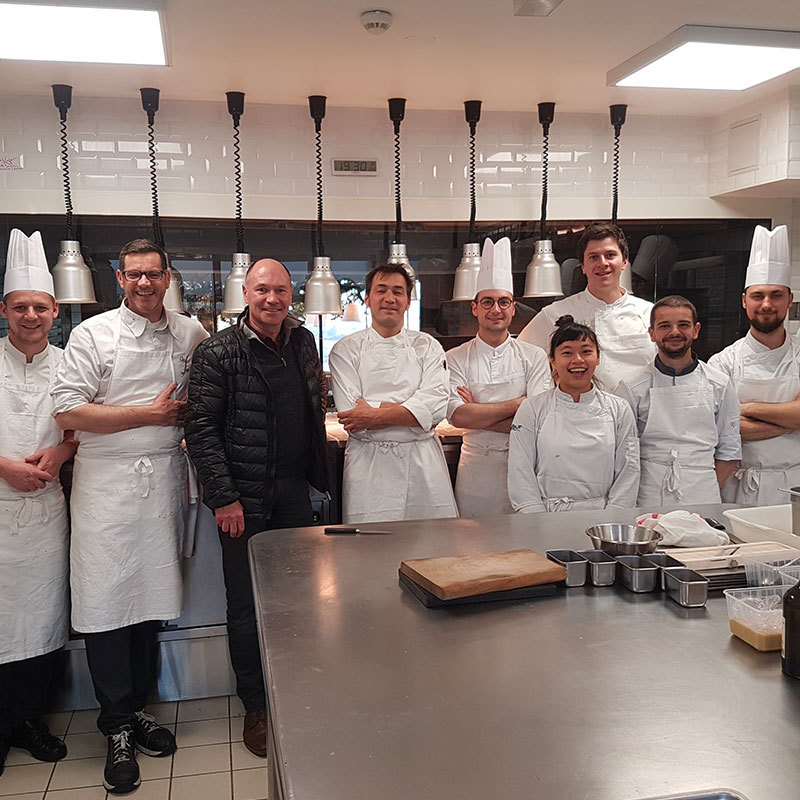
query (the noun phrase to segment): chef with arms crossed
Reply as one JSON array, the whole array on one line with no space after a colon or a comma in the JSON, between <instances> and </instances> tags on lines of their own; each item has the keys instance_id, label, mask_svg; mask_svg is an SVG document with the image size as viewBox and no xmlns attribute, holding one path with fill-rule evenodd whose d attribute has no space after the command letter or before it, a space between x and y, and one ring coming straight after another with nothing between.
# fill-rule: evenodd
<instances>
[{"instance_id":1,"label":"chef with arms crossed","mask_svg":"<svg viewBox=\"0 0 800 800\"><path fill-rule=\"evenodd\" d=\"M547 352L557 319L563 315L571 315L576 322L587 325L595 332L602 346L603 355L595 376L606 390L612 391L623 378L652 362L655 355L655 347L648 334L649 316L652 304L629 293L620 285L620 276L629 266L628 245L623 231L616 224L602 222L589 225L581 235L577 248L577 258L587 279L587 289L544 307L519 334L518 340L535 344Z\"/></svg>"},{"instance_id":2,"label":"chef with arms crossed","mask_svg":"<svg viewBox=\"0 0 800 800\"><path fill-rule=\"evenodd\" d=\"M52 762L63 758L68 751L63 741L52 735L42 720L53 670L55 652L66 643L68 635L68 525L66 504L59 479L60 466L75 453L77 446L70 430L63 434L52 418L53 404L49 393L63 352L48 343L48 335L58 311L51 275L48 270L40 233L36 232L29 238L15 228L10 237L0 314L8 321L9 335L0 340L0 552L0 774L10 747L25 749L37 760Z\"/></svg>"},{"instance_id":3,"label":"chef with arms crossed","mask_svg":"<svg viewBox=\"0 0 800 800\"><path fill-rule=\"evenodd\" d=\"M514 415L524 399L551 387L549 362L540 347L513 339L507 331L515 314L510 239L502 238L495 244L488 238L484 243L476 295L472 303L472 314L477 318L479 330L475 338L448 351L446 355L450 374L450 399L447 416L453 425L469 429L463 436L455 490L456 500L461 517L476 517L513 512L507 493L508 435Z\"/></svg>"},{"instance_id":4,"label":"chef with arms crossed","mask_svg":"<svg viewBox=\"0 0 800 800\"><path fill-rule=\"evenodd\" d=\"M372 317L371 327L342 338L333 346L329 358L333 391L339 420L349 434L345 455L343 486L343 520L347 523L453 517L458 516L446 462L434 427L446 416L449 388L447 365L441 345L427 333L403 329L404 314L409 307L412 281L403 266L387 264L373 268L366 276L366 302Z\"/></svg>"},{"instance_id":5,"label":"chef with arms crossed","mask_svg":"<svg viewBox=\"0 0 800 800\"><path fill-rule=\"evenodd\" d=\"M570 315L559 318L550 345L549 357L556 387L523 401L513 421L509 439L508 495L514 510L521 513L565 511L575 509L630 508L635 506L639 482L639 450L634 418L628 403L621 398L599 389L592 380L601 357L595 333L587 326L574 322Z\"/></svg>"},{"instance_id":6,"label":"chef with arms crossed","mask_svg":"<svg viewBox=\"0 0 800 800\"><path fill-rule=\"evenodd\" d=\"M97 726L108 739L103 783L112 794L132 791L141 781L133 747L150 756L165 756L176 750L174 735L143 711L148 691L154 686L159 622L180 616L182 599L181 556L187 498L187 463L181 447L186 390L193 349L209 335L198 321L165 309L162 301L170 282L166 252L148 240L134 240L121 249L117 279L126 296L119 308L84 320L71 334L53 392L56 420L62 428L74 428L81 447L76 458L71 500L72 528L70 559L73 629L84 634L88 664L100 710Z\"/></svg>"},{"instance_id":7,"label":"chef with arms crossed","mask_svg":"<svg viewBox=\"0 0 800 800\"><path fill-rule=\"evenodd\" d=\"M791 274L787 226L780 226L772 231L758 225L754 233L742 302L750 323L750 329L746 335L709 359L709 364L730 376L741 404L740 428L742 443L741 466L722 488L723 501L754 505L774 505L788 502L788 495L778 490L800 485L800 343L788 334L784 321L794 299L789 287Z\"/></svg>"},{"instance_id":8,"label":"chef with arms crossed","mask_svg":"<svg viewBox=\"0 0 800 800\"><path fill-rule=\"evenodd\" d=\"M741 450L739 431L739 404L728 376L699 360L691 349L701 330L694 305L684 297L673 295L658 300L652 309L650 335L659 349L654 363L622 381L615 392L629 402L636 418L640 439L641 473L637 506L666 506L679 504L719 503L721 486L738 467Z\"/></svg>"}]
</instances>

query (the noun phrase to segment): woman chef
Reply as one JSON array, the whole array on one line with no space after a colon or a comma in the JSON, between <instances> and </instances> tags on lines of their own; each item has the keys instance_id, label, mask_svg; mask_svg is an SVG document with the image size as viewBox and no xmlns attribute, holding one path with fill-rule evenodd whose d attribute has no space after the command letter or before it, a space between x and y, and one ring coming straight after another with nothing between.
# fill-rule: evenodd
<instances>
[{"instance_id":1,"label":"woman chef","mask_svg":"<svg viewBox=\"0 0 800 800\"><path fill-rule=\"evenodd\" d=\"M65 644L68 634L68 525L65 500L59 480L61 465L74 455L77 447L70 430L63 434L52 418L53 404L49 393L64 352L48 343L48 336L58 309L39 231L29 238L17 229L11 231L0 312L8 322L9 336L0 340L0 497L0 774L10 746L27 750L35 759L51 762L63 758L68 753L64 742L52 735L42 720L56 652Z\"/></svg>"},{"instance_id":2,"label":"woman chef","mask_svg":"<svg viewBox=\"0 0 800 800\"><path fill-rule=\"evenodd\" d=\"M525 400L515 416L510 434L508 478L509 499L516 513L635 506L638 489L640 464L635 422L630 407L625 401L596 387L592 380L600 358L597 339L591 328L574 322L572 316L566 315L556 321L557 326L550 343L549 356L556 388Z\"/></svg>"}]
</instances>

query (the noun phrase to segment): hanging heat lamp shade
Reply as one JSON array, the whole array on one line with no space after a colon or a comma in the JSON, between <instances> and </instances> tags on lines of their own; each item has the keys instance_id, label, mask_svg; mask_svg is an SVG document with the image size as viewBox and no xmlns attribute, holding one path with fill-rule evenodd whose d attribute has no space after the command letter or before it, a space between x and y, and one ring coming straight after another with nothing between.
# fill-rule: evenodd
<instances>
[{"instance_id":1,"label":"hanging heat lamp shade","mask_svg":"<svg viewBox=\"0 0 800 800\"><path fill-rule=\"evenodd\" d=\"M417 276L409 260L406 245L401 243L402 223L401 180L400 130L404 115L406 102L405 98L389 98L388 103L390 119L393 123L394 135L394 160L395 205L396 219L394 241L390 246L387 263L401 265L405 268L411 278L412 286L411 299L418 299L416 290Z\"/></svg>"},{"instance_id":2,"label":"hanging heat lamp shade","mask_svg":"<svg viewBox=\"0 0 800 800\"><path fill-rule=\"evenodd\" d=\"M470 188L470 220L468 236L468 242L463 245L462 257L455 274L453 300L471 300L476 296L478 274L480 267L480 244L475 241L476 193L475 188L475 141L476 127L480 117L482 100L464 101L465 117L469 126L470 136L469 182Z\"/></svg>"},{"instance_id":3,"label":"hanging heat lamp shade","mask_svg":"<svg viewBox=\"0 0 800 800\"><path fill-rule=\"evenodd\" d=\"M231 91L226 93L228 110L233 122L233 142L235 206L236 250L232 257L232 268L225 282L223 314L232 316L240 314L245 308L243 289L247 271L251 263L251 255L244 251L244 229L242 219L242 205L241 161L239 128L240 119L244 111L244 93Z\"/></svg>"},{"instance_id":4,"label":"hanging heat lamp shade","mask_svg":"<svg viewBox=\"0 0 800 800\"><path fill-rule=\"evenodd\" d=\"M87 304L96 302L91 271L82 257L80 242L75 238L73 224L73 211L69 175L69 153L66 124L68 110L71 106L72 86L56 84L52 86L54 102L60 113L61 163L65 197L67 238L59 243L59 257L52 271L56 301L63 303Z\"/></svg>"},{"instance_id":5,"label":"hanging heat lamp shade","mask_svg":"<svg viewBox=\"0 0 800 800\"><path fill-rule=\"evenodd\" d=\"M560 267L554 256L552 241L546 238L546 215L548 195L548 184L549 128L554 118L554 103L538 103L539 120L543 130L542 191L540 234L539 240L535 242L534 254L527 268L524 292L524 297L550 297L563 295Z\"/></svg>"},{"instance_id":6,"label":"hanging heat lamp shade","mask_svg":"<svg viewBox=\"0 0 800 800\"><path fill-rule=\"evenodd\" d=\"M313 260L313 272L306 282L304 307L306 314L323 314L338 315L342 313L341 300L341 292L339 284L333 275L330 257L316 256Z\"/></svg>"},{"instance_id":7,"label":"hanging heat lamp shade","mask_svg":"<svg viewBox=\"0 0 800 800\"><path fill-rule=\"evenodd\" d=\"M182 290L182 279L179 273L170 265L169 269L170 277L170 282L163 299L163 304L165 309L179 313L183 313Z\"/></svg>"},{"instance_id":8,"label":"hanging heat lamp shade","mask_svg":"<svg viewBox=\"0 0 800 800\"><path fill-rule=\"evenodd\" d=\"M357 322L361 321L361 317L357 303L351 302L345 305L342 316L342 320L346 322Z\"/></svg>"},{"instance_id":9,"label":"hanging heat lamp shade","mask_svg":"<svg viewBox=\"0 0 800 800\"><path fill-rule=\"evenodd\" d=\"M621 129L626 120L627 104L616 104L609 107L611 124L614 130L612 189L612 211L611 220L613 224L617 224L618 199L619 191L619 154L620 148L619 144ZM631 271L630 265L622 271L620 278L620 286L628 292L632 293Z\"/></svg>"}]
</instances>

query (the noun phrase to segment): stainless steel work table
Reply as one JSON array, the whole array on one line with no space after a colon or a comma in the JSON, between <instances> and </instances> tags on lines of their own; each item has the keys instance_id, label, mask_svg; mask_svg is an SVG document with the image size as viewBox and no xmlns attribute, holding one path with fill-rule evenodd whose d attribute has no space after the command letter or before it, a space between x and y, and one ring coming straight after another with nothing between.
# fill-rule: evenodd
<instances>
[{"instance_id":1,"label":"stainless steel work table","mask_svg":"<svg viewBox=\"0 0 800 800\"><path fill-rule=\"evenodd\" d=\"M635 512L577 512L365 525L392 533L382 536L325 536L321 527L258 534L250 544L271 725L269 763L272 800L407 800L414 797L441 800L627 800L722 786L736 789L752 800L796 797L800 783L800 682L782 676L778 653L760 653L730 636L724 598L712 593L705 609L683 609L659 593L636 595L621 587L566 589L556 597L429 610L399 585L397 571L402 559L528 548L541 552L553 547L587 548L586 526L599 521L631 521ZM720 516L721 506L697 506L702 514Z\"/></svg>"}]
</instances>

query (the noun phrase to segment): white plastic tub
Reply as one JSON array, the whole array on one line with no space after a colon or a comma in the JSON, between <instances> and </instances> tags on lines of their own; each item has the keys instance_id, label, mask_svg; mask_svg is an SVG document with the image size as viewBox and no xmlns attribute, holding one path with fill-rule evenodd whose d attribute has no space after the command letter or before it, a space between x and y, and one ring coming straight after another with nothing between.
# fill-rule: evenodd
<instances>
[{"instance_id":1,"label":"white plastic tub","mask_svg":"<svg viewBox=\"0 0 800 800\"><path fill-rule=\"evenodd\" d=\"M733 509L723 511L724 515L730 520L733 537L738 541L745 542L752 542L768 540L781 542L790 546L800 548L800 537L792 534L792 515L791 504L782 505Z\"/></svg>"}]
</instances>

